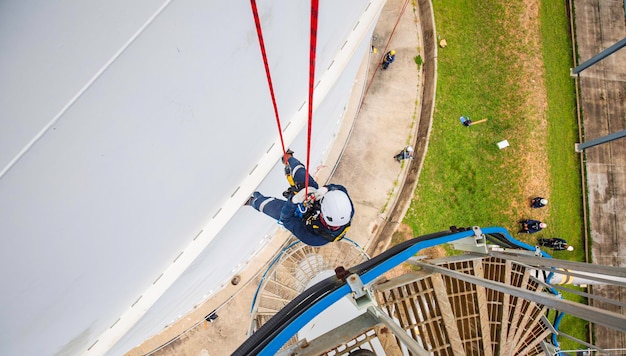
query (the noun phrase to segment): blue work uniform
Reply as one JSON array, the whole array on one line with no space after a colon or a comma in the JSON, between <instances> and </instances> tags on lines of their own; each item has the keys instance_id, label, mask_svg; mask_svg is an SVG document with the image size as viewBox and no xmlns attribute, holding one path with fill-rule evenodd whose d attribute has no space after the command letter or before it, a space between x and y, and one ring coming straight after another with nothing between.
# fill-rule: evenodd
<instances>
[{"instance_id":1,"label":"blue work uniform","mask_svg":"<svg viewBox=\"0 0 626 356\"><path fill-rule=\"evenodd\" d=\"M531 203L531 207L534 208L540 208L545 206L546 205L542 203L541 200L545 199L541 197L536 197L532 199Z\"/></svg>"},{"instance_id":2,"label":"blue work uniform","mask_svg":"<svg viewBox=\"0 0 626 356\"><path fill-rule=\"evenodd\" d=\"M295 183L298 190L302 189L305 185L306 169L304 165L300 161L294 157L290 157L288 160L288 169L292 178L294 183ZM317 189L319 187L317 182L313 178L310 174L308 183L309 187L313 187Z\"/></svg>"},{"instance_id":3,"label":"blue work uniform","mask_svg":"<svg viewBox=\"0 0 626 356\"><path fill-rule=\"evenodd\" d=\"M551 248L555 250L565 250L567 249L569 245L568 245L566 240L559 238L550 238L552 239L539 238L538 241L539 245L542 246Z\"/></svg>"},{"instance_id":4,"label":"blue work uniform","mask_svg":"<svg viewBox=\"0 0 626 356\"><path fill-rule=\"evenodd\" d=\"M526 233L530 234L538 232L542 230L542 227L540 226L541 222L537 220L533 220L529 219L521 222L522 226L522 230L519 231L519 233Z\"/></svg>"},{"instance_id":5,"label":"blue work uniform","mask_svg":"<svg viewBox=\"0 0 626 356\"><path fill-rule=\"evenodd\" d=\"M318 217L319 211L308 211L304 214L300 213L298 204L294 204L290 199L286 200L278 198L265 196L258 192L254 192L250 205L257 210L275 219L301 241L312 246L321 246L339 239L343 238L350 226L350 223L345 225L336 230L327 229L321 222L321 217ZM306 176L306 170L299 160L290 156L288 163L295 183L304 185L304 180ZM329 191L336 190L341 190L349 196L347 190L344 186L333 184L325 185ZM317 189L319 185L309 174L309 186ZM354 212L354 205L349 197L352 210L350 219L352 219Z\"/></svg>"},{"instance_id":6,"label":"blue work uniform","mask_svg":"<svg viewBox=\"0 0 626 356\"><path fill-rule=\"evenodd\" d=\"M390 64L395 60L395 55L393 55L392 56L391 51L390 51L385 54L382 66L383 69L387 69Z\"/></svg>"}]
</instances>

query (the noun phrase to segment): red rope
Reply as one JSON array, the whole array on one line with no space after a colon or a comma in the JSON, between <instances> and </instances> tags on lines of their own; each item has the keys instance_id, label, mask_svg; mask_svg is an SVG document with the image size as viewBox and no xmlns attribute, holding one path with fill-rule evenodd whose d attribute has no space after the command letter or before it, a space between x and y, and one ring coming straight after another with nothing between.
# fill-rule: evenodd
<instances>
[{"instance_id":1,"label":"red rope","mask_svg":"<svg viewBox=\"0 0 626 356\"><path fill-rule=\"evenodd\" d=\"M385 46L384 50L382 51L380 59L369 82L363 95L363 98L367 97L367 93L369 92L370 87L373 82L374 78L382 63L386 54L395 31L403 14L404 13L409 2L410 1L406 0L397 18L397 19ZM358 110L357 117L363 105L362 103Z\"/></svg>"},{"instance_id":2,"label":"red rope","mask_svg":"<svg viewBox=\"0 0 626 356\"><path fill-rule=\"evenodd\" d=\"M283 162L286 162L287 156L285 148L281 125L275 96L272 81L268 62L266 53L262 31L258 13L257 5L255 0L250 0L251 5L255 23L260 46L262 56L266 73L269 88L276 119L278 129L283 153Z\"/></svg>"},{"instance_id":3,"label":"red rope","mask_svg":"<svg viewBox=\"0 0 626 356\"><path fill-rule=\"evenodd\" d=\"M319 0L311 0L311 7L310 32L310 52L309 75L309 88L308 99L309 103L308 108L308 122L307 145L306 170L305 185L305 196L309 196L308 195L310 156L310 151L312 131L313 107L313 96L315 83L314 79L315 75L316 49L317 37L318 13L319 5Z\"/></svg>"}]
</instances>

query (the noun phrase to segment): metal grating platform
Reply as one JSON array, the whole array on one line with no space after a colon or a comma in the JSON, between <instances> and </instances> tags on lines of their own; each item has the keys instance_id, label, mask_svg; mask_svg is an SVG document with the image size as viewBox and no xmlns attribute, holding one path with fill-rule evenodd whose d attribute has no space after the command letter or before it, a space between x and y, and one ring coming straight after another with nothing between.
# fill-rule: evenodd
<instances>
[{"instance_id":1,"label":"metal grating platform","mask_svg":"<svg viewBox=\"0 0 626 356\"><path fill-rule=\"evenodd\" d=\"M540 343L551 334L551 330L542 317L548 309L534 302L445 275L423 271L416 271L390 280L375 284L373 288L378 306L383 310L427 352L433 355L534 355L545 354ZM528 267L518 263L491 257L478 258L470 256L461 261L457 256L449 261L437 260L435 265L454 271L519 287L535 293L542 293L543 285L530 276ZM348 355L355 345L341 344L319 354L326 355ZM401 350L407 351L398 338L394 337L395 343L392 350L387 343L384 354L395 354ZM361 338L370 340L372 336L363 334ZM316 354L305 352L298 355ZM365 347L371 351L375 348Z\"/></svg>"}]
</instances>

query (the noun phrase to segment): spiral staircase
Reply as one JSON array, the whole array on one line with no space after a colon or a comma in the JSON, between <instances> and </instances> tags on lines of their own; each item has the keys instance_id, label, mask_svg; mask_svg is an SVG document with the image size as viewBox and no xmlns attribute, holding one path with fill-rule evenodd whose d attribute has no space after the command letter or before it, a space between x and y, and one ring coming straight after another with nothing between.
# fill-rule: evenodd
<instances>
[{"instance_id":1,"label":"spiral staircase","mask_svg":"<svg viewBox=\"0 0 626 356\"><path fill-rule=\"evenodd\" d=\"M346 238L340 241L320 247L314 247L298 242L293 242L279 253L263 276L253 302L252 313L252 324L250 330L251 335L287 304L306 289L321 276L328 276L333 273L337 266L354 266L368 259L367 254L354 242Z\"/></svg>"}]
</instances>

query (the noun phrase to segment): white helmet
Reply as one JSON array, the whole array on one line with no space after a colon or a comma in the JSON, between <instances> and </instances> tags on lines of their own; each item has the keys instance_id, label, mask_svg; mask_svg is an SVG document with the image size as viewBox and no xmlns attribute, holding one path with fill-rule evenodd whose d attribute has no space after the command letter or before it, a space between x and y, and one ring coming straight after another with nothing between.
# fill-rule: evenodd
<instances>
[{"instance_id":1,"label":"white helmet","mask_svg":"<svg viewBox=\"0 0 626 356\"><path fill-rule=\"evenodd\" d=\"M548 204L548 200L544 198L543 197L540 201L541 204L546 205Z\"/></svg>"},{"instance_id":2,"label":"white helmet","mask_svg":"<svg viewBox=\"0 0 626 356\"><path fill-rule=\"evenodd\" d=\"M413 152L413 148L411 146L407 146L406 150L409 152Z\"/></svg>"},{"instance_id":3,"label":"white helmet","mask_svg":"<svg viewBox=\"0 0 626 356\"><path fill-rule=\"evenodd\" d=\"M321 204L321 211L323 218L327 225L334 227L344 226L350 222L352 214L352 205L347 194L340 190L333 190L324 194Z\"/></svg>"},{"instance_id":4,"label":"white helmet","mask_svg":"<svg viewBox=\"0 0 626 356\"><path fill-rule=\"evenodd\" d=\"M567 249L569 251L573 251L574 249L574 247L572 246L568 246Z\"/></svg>"}]
</instances>

